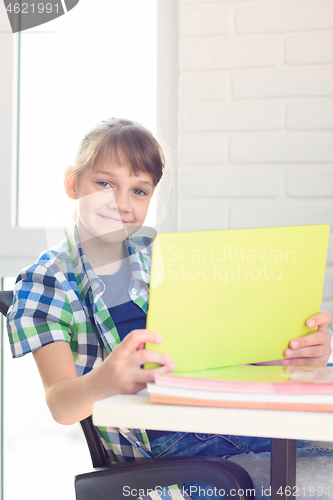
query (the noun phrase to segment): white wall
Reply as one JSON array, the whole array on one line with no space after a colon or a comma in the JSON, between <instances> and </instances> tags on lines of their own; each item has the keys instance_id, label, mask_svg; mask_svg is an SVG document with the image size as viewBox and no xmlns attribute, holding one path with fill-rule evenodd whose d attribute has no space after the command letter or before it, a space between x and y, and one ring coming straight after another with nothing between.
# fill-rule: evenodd
<instances>
[{"instance_id":1,"label":"white wall","mask_svg":"<svg viewBox=\"0 0 333 500\"><path fill-rule=\"evenodd\" d=\"M212 2L208 0L180 0L180 97L179 120L179 229L183 231L195 229L215 229L325 223L333 227L333 1L305 0L223 0ZM332 237L324 289L324 302L322 308L333 314L333 241Z\"/></svg>"}]
</instances>

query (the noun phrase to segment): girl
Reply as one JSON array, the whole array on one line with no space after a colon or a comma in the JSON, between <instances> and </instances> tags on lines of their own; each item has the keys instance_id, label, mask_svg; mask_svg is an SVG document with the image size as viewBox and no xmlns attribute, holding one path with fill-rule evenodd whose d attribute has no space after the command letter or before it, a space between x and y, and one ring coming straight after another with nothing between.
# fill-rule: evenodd
<instances>
[{"instance_id":1,"label":"girl","mask_svg":"<svg viewBox=\"0 0 333 500\"><path fill-rule=\"evenodd\" d=\"M13 303L8 314L8 331L13 356L18 357L32 351L44 386L47 404L55 420L60 423L69 425L88 417L92 412L93 402L113 395L136 393L152 381L157 373L171 373L175 369L170 356L144 349L145 342L162 343L158 333L146 330L145 326L148 298L149 275L152 234L134 235L143 225L152 196L162 176L165 161L161 148L151 133L138 124L122 119L110 119L98 125L83 139L74 166L66 169L65 176L65 189L68 196L77 201L77 224L59 247L44 252L34 264L21 272L17 279ZM270 440L261 438L242 438L234 436L224 436L107 428L98 428L110 463L168 455L248 456L243 453L268 453L270 448ZM282 363L293 365L326 365L331 352L330 343L331 337L326 328L330 320L329 313L321 313L307 320L308 327L319 326L316 333L291 341ZM158 363L160 367L150 370L141 369L145 362ZM252 478L256 486L257 474L251 470ZM193 494L192 498L205 498L200 490L200 496ZM330 459L332 450L326 450Z\"/></svg>"}]
</instances>

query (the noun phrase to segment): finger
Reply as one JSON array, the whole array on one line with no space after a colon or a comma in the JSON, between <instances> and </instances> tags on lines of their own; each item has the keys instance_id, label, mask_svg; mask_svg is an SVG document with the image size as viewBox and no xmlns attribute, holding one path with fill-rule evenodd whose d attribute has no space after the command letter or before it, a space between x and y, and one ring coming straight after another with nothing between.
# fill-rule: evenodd
<instances>
[{"instance_id":1,"label":"finger","mask_svg":"<svg viewBox=\"0 0 333 500\"><path fill-rule=\"evenodd\" d=\"M156 333L149 330L143 329L138 330L134 330L129 333L123 340L121 344L124 350L129 352L137 349L140 344L145 344L146 342L150 342L156 344L162 344L162 338Z\"/></svg>"},{"instance_id":2,"label":"finger","mask_svg":"<svg viewBox=\"0 0 333 500\"><path fill-rule=\"evenodd\" d=\"M289 348L295 350L303 348L308 346L325 344L326 343L330 343L331 339L329 334L325 328L317 330L319 331L291 340L289 343Z\"/></svg>"},{"instance_id":3,"label":"finger","mask_svg":"<svg viewBox=\"0 0 333 500\"><path fill-rule=\"evenodd\" d=\"M141 342L143 343L141 343L137 346L136 350L140 350L145 348L145 343Z\"/></svg>"},{"instance_id":4,"label":"finger","mask_svg":"<svg viewBox=\"0 0 333 500\"><path fill-rule=\"evenodd\" d=\"M172 359L170 355L163 353L153 351L147 349L136 351L131 355L131 363L133 363L133 366L140 366L147 363L152 363L162 365L164 365L172 363Z\"/></svg>"},{"instance_id":5,"label":"finger","mask_svg":"<svg viewBox=\"0 0 333 500\"><path fill-rule=\"evenodd\" d=\"M175 365L174 363L171 363L154 369L150 371L153 372L154 378L154 382L155 380L155 376L158 375L162 375L170 373L174 371L175 369Z\"/></svg>"},{"instance_id":6,"label":"finger","mask_svg":"<svg viewBox=\"0 0 333 500\"><path fill-rule=\"evenodd\" d=\"M154 383L156 374L160 374L158 375L170 373L175 370L175 364L171 363L160 367L149 370L144 369L140 368L134 371L133 371L132 375L136 382L139 383Z\"/></svg>"},{"instance_id":7,"label":"finger","mask_svg":"<svg viewBox=\"0 0 333 500\"><path fill-rule=\"evenodd\" d=\"M325 326L329 324L331 320L331 315L327 312L321 312L314 316L313 316L306 321L306 325L310 328L314 328L316 326L320 326L324 325Z\"/></svg>"},{"instance_id":8,"label":"finger","mask_svg":"<svg viewBox=\"0 0 333 500\"><path fill-rule=\"evenodd\" d=\"M330 346L326 344L321 344L323 345L314 346L310 346L296 350L288 349L285 350L284 354L288 359L303 358L315 358L322 357L326 355L329 355L330 351Z\"/></svg>"},{"instance_id":9,"label":"finger","mask_svg":"<svg viewBox=\"0 0 333 500\"><path fill-rule=\"evenodd\" d=\"M284 359L282 360L282 364L285 366L291 367L302 366L314 366L319 367L328 365L327 364L328 356L322 356L324 357L316 358L308 358Z\"/></svg>"}]
</instances>

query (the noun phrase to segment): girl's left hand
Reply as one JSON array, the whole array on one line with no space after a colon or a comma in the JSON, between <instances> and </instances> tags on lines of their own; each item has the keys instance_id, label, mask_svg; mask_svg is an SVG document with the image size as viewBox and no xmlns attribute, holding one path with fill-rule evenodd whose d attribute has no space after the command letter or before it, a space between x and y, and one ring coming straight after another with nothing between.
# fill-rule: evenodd
<instances>
[{"instance_id":1,"label":"girl's left hand","mask_svg":"<svg viewBox=\"0 0 333 500\"><path fill-rule=\"evenodd\" d=\"M326 327L331 322L331 315L327 312L322 312L306 320L306 325L310 328L318 327L318 331L302 337L291 340L288 348L284 351L284 355L287 359L282 359L282 364L286 366L326 366L329 358L332 352L331 344L332 338Z\"/></svg>"}]
</instances>

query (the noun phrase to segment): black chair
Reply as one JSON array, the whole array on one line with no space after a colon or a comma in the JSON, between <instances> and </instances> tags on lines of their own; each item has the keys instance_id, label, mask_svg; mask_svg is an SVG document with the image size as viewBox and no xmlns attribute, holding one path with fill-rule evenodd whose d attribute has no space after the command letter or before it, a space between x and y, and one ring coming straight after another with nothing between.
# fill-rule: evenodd
<instances>
[{"instance_id":1,"label":"black chair","mask_svg":"<svg viewBox=\"0 0 333 500\"><path fill-rule=\"evenodd\" d=\"M76 500L119 500L123 498L136 499L139 491L153 490L157 487L163 487L173 484L196 482L208 484L219 490L225 491L226 496L239 500L254 499L254 490L252 480L246 471L237 464L222 458L208 457L182 457L151 459L147 459L110 466L106 460L103 446L90 416L80 422L83 431L90 451L94 472L82 474L75 476L75 484ZM12 302L13 291L0 291L0 311L5 317Z\"/></svg>"}]
</instances>

